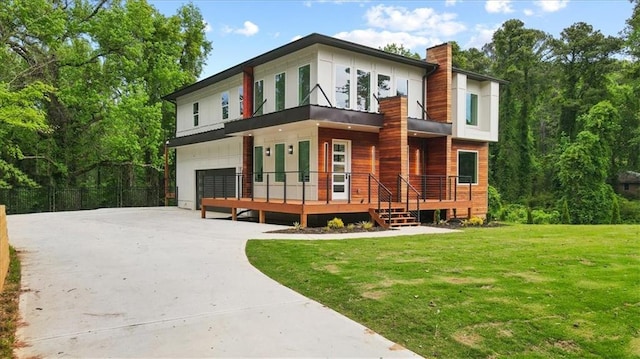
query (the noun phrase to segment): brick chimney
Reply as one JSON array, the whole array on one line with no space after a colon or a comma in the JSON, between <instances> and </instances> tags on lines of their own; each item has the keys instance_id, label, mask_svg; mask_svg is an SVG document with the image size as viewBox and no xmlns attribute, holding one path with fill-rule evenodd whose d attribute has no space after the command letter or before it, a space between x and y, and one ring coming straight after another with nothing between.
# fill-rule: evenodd
<instances>
[{"instance_id":1,"label":"brick chimney","mask_svg":"<svg viewBox=\"0 0 640 359\"><path fill-rule=\"evenodd\" d=\"M451 97L452 75L452 49L450 43L445 43L427 49L426 60L428 62L435 63L439 65L436 71L427 78L427 111L431 119L438 122L452 123L451 112L452 101Z\"/></svg>"}]
</instances>

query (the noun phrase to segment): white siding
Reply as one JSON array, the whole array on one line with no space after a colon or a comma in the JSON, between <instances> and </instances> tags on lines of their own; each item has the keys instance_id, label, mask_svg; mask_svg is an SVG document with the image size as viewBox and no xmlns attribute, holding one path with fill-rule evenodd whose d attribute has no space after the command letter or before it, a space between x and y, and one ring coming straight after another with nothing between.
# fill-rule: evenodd
<instances>
[{"instance_id":1,"label":"white siding","mask_svg":"<svg viewBox=\"0 0 640 359\"><path fill-rule=\"evenodd\" d=\"M196 133L203 132L223 127L221 99L222 93L228 91L229 93L229 117L226 121L232 120L240 118L239 87L242 86L242 75L239 74L219 83L212 85L177 99L177 114L176 137L186 136ZM196 101L199 105L199 125L194 127L192 108Z\"/></svg>"},{"instance_id":2,"label":"white siding","mask_svg":"<svg viewBox=\"0 0 640 359\"><path fill-rule=\"evenodd\" d=\"M318 156L318 132L317 127L313 126L308 128L302 129L286 130L281 132L277 131L267 135L258 135L254 136L254 146L263 146L263 172L264 170L263 182L258 182L254 183L254 193L255 197L266 198L266 193L267 173L269 173L269 194L270 198L283 198L284 192L282 182L275 182L275 144L285 144L285 172L298 172L298 141L310 141L310 181L305 183L305 198L309 200L313 200L317 199L317 192L318 168L317 160ZM287 199L302 199L302 183L298 181L298 177L297 173L287 173ZM288 149L291 144L295 150L293 154L288 154ZM270 156L266 155L266 148L270 148L271 152Z\"/></svg>"},{"instance_id":3,"label":"white siding","mask_svg":"<svg viewBox=\"0 0 640 359\"><path fill-rule=\"evenodd\" d=\"M452 87L452 132L454 138L482 141L490 141L494 142L498 141L499 87L499 83L491 81L479 81L468 79L467 75L453 72ZM466 97L467 93L472 93L478 95L478 126L466 125Z\"/></svg>"},{"instance_id":4,"label":"white siding","mask_svg":"<svg viewBox=\"0 0 640 359\"><path fill-rule=\"evenodd\" d=\"M236 168L237 173L242 172L242 137L236 138L227 138L216 141L197 144L179 147L176 150L176 159L177 167L176 172L178 191L178 207L192 209L196 209L196 170L200 170L226 168Z\"/></svg>"}]
</instances>

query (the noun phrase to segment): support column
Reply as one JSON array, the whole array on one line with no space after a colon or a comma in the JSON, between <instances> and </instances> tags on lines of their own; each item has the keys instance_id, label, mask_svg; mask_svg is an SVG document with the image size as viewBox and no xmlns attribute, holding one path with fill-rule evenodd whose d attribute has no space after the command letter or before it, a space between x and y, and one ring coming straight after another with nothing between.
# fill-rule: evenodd
<instances>
[{"instance_id":1,"label":"support column","mask_svg":"<svg viewBox=\"0 0 640 359\"><path fill-rule=\"evenodd\" d=\"M399 174L406 178L408 169L407 108L407 96L397 96L395 97L385 98L380 100L379 110L384 116L384 121L383 126L379 133L379 179L392 193L396 202L398 196L398 192L397 177ZM406 187L402 186L400 195L405 199L406 191Z\"/></svg>"},{"instance_id":2,"label":"support column","mask_svg":"<svg viewBox=\"0 0 640 359\"><path fill-rule=\"evenodd\" d=\"M253 186L253 137L244 135L243 140L242 154L243 152L243 166L242 171L243 175L242 184L243 189L241 195L244 198L249 198L252 196ZM242 115L243 119L251 118L253 111L253 67L248 67L243 70L243 111Z\"/></svg>"}]
</instances>

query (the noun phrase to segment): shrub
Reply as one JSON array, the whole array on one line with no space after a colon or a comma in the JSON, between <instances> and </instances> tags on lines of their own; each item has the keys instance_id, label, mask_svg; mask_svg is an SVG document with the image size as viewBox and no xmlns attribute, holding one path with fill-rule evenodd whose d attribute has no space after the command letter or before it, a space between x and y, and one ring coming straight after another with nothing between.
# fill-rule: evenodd
<instances>
[{"instance_id":1,"label":"shrub","mask_svg":"<svg viewBox=\"0 0 640 359\"><path fill-rule=\"evenodd\" d=\"M484 223L484 219L480 217L476 216L472 216L470 219L463 221L463 226L482 226Z\"/></svg>"},{"instance_id":2,"label":"shrub","mask_svg":"<svg viewBox=\"0 0 640 359\"><path fill-rule=\"evenodd\" d=\"M434 224L438 224L439 223L441 218L441 214L440 209L435 209L433 213L433 222Z\"/></svg>"},{"instance_id":3,"label":"shrub","mask_svg":"<svg viewBox=\"0 0 640 359\"><path fill-rule=\"evenodd\" d=\"M613 224L620 224L621 222L620 206L619 203L617 196L613 196L612 206L612 210L610 223Z\"/></svg>"},{"instance_id":4,"label":"shrub","mask_svg":"<svg viewBox=\"0 0 640 359\"><path fill-rule=\"evenodd\" d=\"M488 203L487 220L488 222L499 219L501 211L503 206L501 201L501 197L499 193L495 187L489 185L488 190ZM436 223L438 222L433 221Z\"/></svg>"},{"instance_id":5,"label":"shrub","mask_svg":"<svg viewBox=\"0 0 640 359\"><path fill-rule=\"evenodd\" d=\"M633 224L640 224L640 201L636 200L630 200L623 198L618 198L618 201L620 209L620 215L622 223Z\"/></svg>"},{"instance_id":6,"label":"shrub","mask_svg":"<svg viewBox=\"0 0 640 359\"><path fill-rule=\"evenodd\" d=\"M344 223L342 220L342 219L336 217L331 220L327 222L327 227L330 229L335 229L344 228Z\"/></svg>"},{"instance_id":7,"label":"shrub","mask_svg":"<svg viewBox=\"0 0 640 359\"><path fill-rule=\"evenodd\" d=\"M347 229L350 230L352 230L356 228L356 225L352 223L351 223L347 225Z\"/></svg>"},{"instance_id":8,"label":"shrub","mask_svg":"<svg viewBox=\"0 0 640 359\"><path fill-rule=\"evenodd\" d=\"M358 227L359 227L365 230L369 230L373 228L374 224L372 222L368 221L363 221L358 223Z\"/></svg>"},{"instance_id":9,"label":"shrub","mask_svg":"<svg viewBox=\"0 0 640 359\"><path fill-rule=\"evenodd\" d=\"M562 223L565 224L571 224L571 219L568 204L568 202L566 198L565 197L562 203Z\"/></svg>"},{"instance_id":10,"label":"shrub","mask_svg":"<svg viewBox=\"0 0 640 359\"><path fill-rule=\"evenodd\" d=\"M524 224L527 220L527 209L524 205L518 204L509 204L504 206L500 212L499 218L503 221L513 223L519 223Z\"/></svg>"},{"instance_id":11,"label":"shrub","mask_svg":"<svg viewBox=\"0 0 640 359\"><path fill-rule=\"evenodd\" d=\"M302 228L302 225L298 222L297 221L293 223L293 226L295 230L302 230L303 226Z\"/></svg>"},{"instance_id":12,"label":"shrub","mask_svg":"<svg viewBox=\"0 0 640 359\"><path fill-rule=\"evenodd\" d=\"M537 209L531 210L532 222L534 224L556 224L560 223L560 214L558 211L554 210L548 212L543 210Z\"/></svg>"}]
</instances>

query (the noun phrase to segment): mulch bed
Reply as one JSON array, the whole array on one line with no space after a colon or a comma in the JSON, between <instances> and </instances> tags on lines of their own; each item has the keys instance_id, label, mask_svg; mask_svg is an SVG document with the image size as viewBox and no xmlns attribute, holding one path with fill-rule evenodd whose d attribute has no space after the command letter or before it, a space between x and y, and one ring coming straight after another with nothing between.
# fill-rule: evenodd
<instances>
[{"instance_id":1,"label":"mulch bed","mask_svg":"<svg viewBox=\"0 0 640 359\"><path fill-rule=\"evenodd\" d=\"M290 228L270 231L266 233L294 234L337 234L350 233L373 232L384 231L388 230L382 227L377 226L370 229L365 229L358 227L351 229L345 227L341 228L331 229L324 227L318 227L294 228Z\"/></svg>"}]
</instances>

